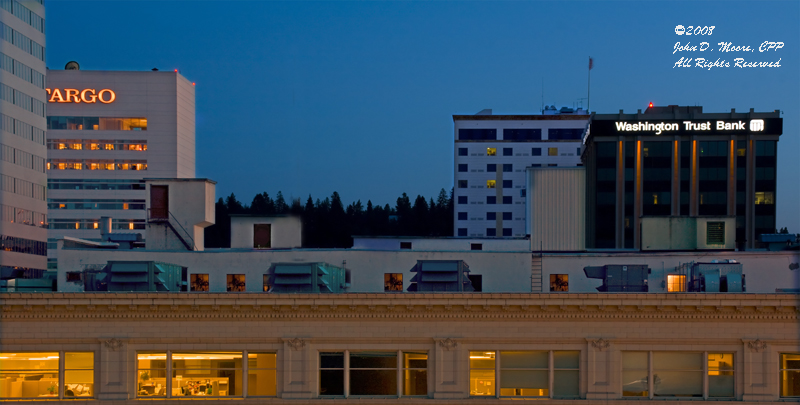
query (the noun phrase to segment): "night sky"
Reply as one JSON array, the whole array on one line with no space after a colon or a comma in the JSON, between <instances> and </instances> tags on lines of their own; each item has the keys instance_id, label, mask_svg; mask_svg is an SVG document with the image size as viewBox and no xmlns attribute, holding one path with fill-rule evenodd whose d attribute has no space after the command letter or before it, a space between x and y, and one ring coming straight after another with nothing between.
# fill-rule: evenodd
<instances>
[{"instance_id":1,"label":"night sky","mask_svg":"<svg viewBox=\"0 0 800 405\"><path fill-rule=\"evenodd\" d=\"M800 1L572 2L424 2L88 1L46 0L47 64L50 69L63 69L66 62L76 59L84 70L178 70L196 85L197 176L217 180L217 197L233 194L248 205L256 193L267 191L273 198L280 189L287 198L323 198L338 190L345 204L358 200L393 205L401 193L435 198L442 187L448 191L453 185L453 114L472 114L489 107L496 113L539 114L542 104L571 107L586 104L588 58L593 57L590 110L600 113L632 112L654 105L702 105L705 112L781 110L785 125L778 156L777 226L800 233L800 183L797 164L800 154ZM728 68L672 67L682 57L727 60ZM674 27L715 26L710 36L677 36ZM734 57L748 61L778 62L782 67L736 68ZM713 51L673 52L676 41L698 47L705 40ZM719 41L751 47L755 52L719 52ZM782 50L758 52L763 41L784 42Z\"/></svg>"}]
</instances>

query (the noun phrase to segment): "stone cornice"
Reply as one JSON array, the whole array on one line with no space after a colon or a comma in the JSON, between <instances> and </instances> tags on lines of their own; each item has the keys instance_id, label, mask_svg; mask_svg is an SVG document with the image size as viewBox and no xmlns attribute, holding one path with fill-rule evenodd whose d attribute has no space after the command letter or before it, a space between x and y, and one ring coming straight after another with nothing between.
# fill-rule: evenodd
<instances>
[{"instance_id":1,"label":"stone cornice","mask_svg":"<svg viewBox=\"0 0 800 405\"><path fill-rule=\"evenodd\" d=\"M266 294L261 293L227 294L183 293L5 293L0 295L0 319L55 319L60 318L83 319L181 319L326 318L330 319L357 318L412 318L416 320L435 319L487 319L592 320L623 319L694 320L759 320L797 322L800 303L798 295L780 294L527 294Z\"/></svg>"}]
</instances>

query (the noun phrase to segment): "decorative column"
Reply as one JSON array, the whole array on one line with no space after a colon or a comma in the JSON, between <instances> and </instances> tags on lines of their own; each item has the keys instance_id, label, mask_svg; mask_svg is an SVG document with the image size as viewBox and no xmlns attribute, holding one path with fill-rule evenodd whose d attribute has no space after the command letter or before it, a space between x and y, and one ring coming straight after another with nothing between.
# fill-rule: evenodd
<instances>
[{"instance_id":1,"label":"decorative column","mask_svg":"<svg viewBox=\"0 0 800 405\"><path fill-rule=\"evenodd\" d=\"M464 398L468 397L467 388L464 384L468 379L468 372L469 365L467 359L467 355L463 350L463 346L457 341L451 338L444 339L434 339L435 343L435 382L433 396L436 399L451 398Z\"/></svg>"},{"instance_id":2,"label":"decorative column","mask_svg":"<svg viewBox=\"0 0 800 405\"><path fill-rule=\"evenodd\" d=\"M616 391L615 387L620 386L616 382L612 370L617 370L620 368L615 366L613 356L614 352L610 349L611 345L610 341L603 338L587 338L587 363L581 365L581 370L586 370L584 375L587 375L586 400L607 400L619 398L622 395Z\"/></svg>"},{"instance_id":3,"label":"decorative column","mask_svg":"<svg viewBox=\"0 0 800 405\"><path fill-rule=\"evenodd\" d=\"M96 390L96 396L98 400L120 400L131 399L135 397L136 382L134 378L129 378L128 371L136 368L131 364L129 365L128 360L127 339L110 338L100 340L100 357L98 377L99 385Z\"/></svg>"},{"instance_id":4,"label":"decorative column","mask_svg":"<svg viewBox=\"0 0 800 405\"><path fill-rule=\"evenodd\" d=\"M312 388L311 382L315 380L312 375L313 369L313 358L310 358L308 340L300 338L283 338L283 370L282 374L283 378L283 385L281 394L281 398L299 399L300 398L311 398L316 394Z\"/></svg>"},{"instance_id":5,"label":"decorative column","mask_svg":"<svg viewBox=\"0 0 800 405\"><path fill-rule=\"evenodd\" d=\"M753 340L743 340L743 349L744 357L743 362L744 383L742 401L778 401L778 395L777 378L774 378L777 371L777 365L775 360L769 361L774 355L766 342L759 339ZM771 386L769 381L774 381L776 386Z\"/></svg>"}]
</instances>

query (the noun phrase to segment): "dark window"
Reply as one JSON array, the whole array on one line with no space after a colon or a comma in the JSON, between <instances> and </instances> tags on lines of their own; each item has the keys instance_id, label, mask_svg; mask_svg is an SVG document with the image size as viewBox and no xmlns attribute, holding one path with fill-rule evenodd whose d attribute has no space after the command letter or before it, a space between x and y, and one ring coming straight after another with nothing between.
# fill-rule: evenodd
<instances>
[{"instance_id":1,"label":"dark window","mask_svg":"<svg viewBox=\"0 0 800 405\"><path fill-rule=\"evenodd\" d=\"M150 193L151 208L149 210L149 218L158 219L168 219L169 208L168 195L168 186L157 186L151 186Z\"/></svg>"},{"instance_id":2,"label":"dark window","mask_svg":"<svg viewBox=\"0 0 800 405\"><path fill-rule=\"evenodd\" d=\"M480 243L472 243L471 246L471 250L482 250L482 244Z\"/></svg>"},{"instance_id":3,"label":"dark window","mask_svg":"<svg viewBox=\"0 0 800 405\"><path fill-rule=\"evenodd\" d=\"M81 282L82 280L82 272L67 272L66 275L66 281L69 282Z\"/></svg>"},{"instance_id":4,"label":"dark window","mask_svg":"<svg viewBox=\"0 0 800 405\"><path fill-rule=\"evenodd\" d=\"M520 197L526 197L526 189L520 189Z\"/></svg>"},{"instance_id":5,"label":"dark window","mask_svg":"<svg viewBox=\"0 0 800 405\"><path fill-rule=\"evenodd\" d=\"M487 212L486 215L486 220L496 220L496 212Z\"/></svg>"},{"instance_id":6,"label":"dark window","mask_svg":"<svg viewBox=\"0 0 800 405\"><path fill-rule=\"evenodd\" d=\"M700 191L699 211L699 215L727 215L728 157L728 141L703 141L699 143L698 187Z\"/></svg>"},{"instance_id":7,"label":"dark window","mask_svg":"<svg viewBox=\"0 0 800 405\"><path fill-rule=\"evenodd\" d=\"M548 140L578 140L582 138L583 130L584 129L578 128L574 129L548 129Z\"/></svg>"},{"instance_id":8,"label":"dark window","mask_svg":"<svg viewBox=\"0 0 800 405\"><path fill-rule=\"evenodd\" d=\"M482 275L478 274L469 274L468 277L474 290L474 292L482 292Z\"/></svg>"},{"instance_id":9,"label":"dark window","mask_svg":"<svg viewBox=\"0 0 800 405\"><path fill-rule=\"evenodd\" d=\"M555 163L552 163L548 164L548 167L557 167L557 164Z\"/></svg>"},{"instance_id":10,"label":"dark window","mask_svg":"<svg viewBox=\"0 0 800 405\"><path fill-rule=\"evenodd\" d=\"M487 164L487 172L496 172L496 164Z\"/></svg>"},{"instance_id":11,"label":"dark window","mask_svg":"<svg viewBox=\"0 0 800 405\"><path fill-rule=\"evenodd\" d=\"M458 228L457 232L458 236L463 237L467 236L467 228Z\"/></svg>"},{"instance_id":12,"label":"dark window","mask_svg":"<svg viewBox=\"0 0 800 405\"><path fill-rule=\"evenodd\" d=\"M458 188L468 188L468 180L458 180Z\"/></svg>"},{"instance_id":13,"label":"dark window","mask_svg":"<svg viewBox=\"0 0 800 405\"><path fill-rule=\"evenodd\" d=\"M542 165L540 164L531 164L530 167L542 167Z\"/></svg>"},{"instance_id":14,"label":"dark window","mask_svg":"<svg viewBox=\"0 0 800 405\"><path fill-rule=\"evenodd\" d=\"M725 245L725 222L707 222L707 245Z\"/></svg>"},{"instance_id":15,"label":"dark window","mask_svg":"<svg viewBox=\"0 0 800 405\"><path fill-rule=\"evenodd\" d=\"M576 155L579 156L581 155L581 149L579 146L576 150Z\"/></svg>"},{"instance_id":16,"label":"dark window","mask_svg":"<svg viewBox=\"0 0 800 405\"><path fill-rule=\"evenodd\" d=\"M466 196L458 196L458 204L467 204L468 202L468 197Z\"/></svg>"},{"instance_id":17,"label":"dark window","mask_svg":"<svg viewBox=\"0 0 800 405\"><path fill-rule=\"evenodd\" d=\"M513 148L503 148L503 156L513 156Z\"/></svg>"},{"instance_id":18,"label":"dark window","mask_svg":"<svg viewBox=\"0 0 800 405\"><path fill-rule=\"evenodd\" d=\"M321 396L340 395L344 395L344 353L328 353L320 352L320 390L319 392Z\"/></svg>"},{"instance_id":19,"label":"dark window","mask_svg":"<svg viewBox=\"0 0 800 405\"><path fill-rule=\"evenodd\" d=\"M512 197L510 196L503 196L503 204L512 204Z\"/></svg>"},{"instance_id":20,"label":"dark window","mask_svg":"<svg viewBox=\"0 0 800 405\"><path fill-rule=\"evenodd\" d=\"M542 148L532 148L531 155L534 156L541 156L542 154Z\"/></svg>"},{"instance_id":21,"label":"dark window","mask_svg":"<svg viewBox=\"0 0 800 405\"><path fill-rule=\"evenodd\" d=\"M504 237L508 237L512 236L512 228L503 228L503 235Z\"/></svg>"},{"instance_id":22,"label":"dark window","mask_svg":"<svg viewBox=\"0 0 800 405\"><path fill-rule=\"evenodd\" d=\"M486 204L496 204L496 196L487 196Z\"/></svg>"},{"instance_id":23,"label":"dark window","mask_svg":"<svg viewBox=\"0 0 800 405\"><path fill-rule=\"evenodd\" d=\"M505 221L512 220L512 213L510 212L503 212L503 220Z\"/></svg>"},{"instance_id":24,"label":"dark window","mask_svg":"<svg viewBox=\"0 0 800 405\"><path fill-rule=\"evenodd\" d=\"M412 242L400 242L400 249L412 249Z\"/></svg>"},{"instance_id":25,"label":"dark window","mask_svg":"<svg viewBox=\"0 0 800 405\"><path fill-rule=\"evenodd\" d=\"M468 156L468 148L458 148L458 156Z\"/></svg>"},{"instance_id":26,"label":"dark window","mask_svg":"<svg viewBox=\"0 0 800 405\"><path fill-rule=\"evenodd\" d=\"M497 140L497 129L459 129L459 140Z\"/></svg>"},{"instance_id":27,"label":"dark window","mask_svg":"<svg viewBox=\"0 0 800 405\"><path fill-rule=\"evenodd\" d=\"M506 140L522 141L535 140L541 140L541 129L503 129L503 139Z\"/></svg>"},{"instance_id":28,"label":"dark window","mask_svg":"<svg viewBox=\"0 0 800 405\"><path fill-rule=\"evenodd\" d=\"M511 164L503 164L503 172L513 172L513 165Z\"/></svg>"},{"instance_id":29,"label":"dark window","mask_svg":"<svg viewBox=\"0 0 800 405\"><path fill-rule=\"evenodd\" d=\"M650 216L667 216L671 214L672 162L672 142L663 142L649 141L642 143L642 205L643 215Z\"/></svg>"},{"instance_id":30,"label":"dark window","mask_svg":"<svg viewBox=\"0 0 800 405\"><path fill-rule=\"evenodd\" d=\"M458 172L468 172L468 165L466 164L458 164Z\"/></svg>"},{"instance_id":31,"label":"dark window","mask_svg":"<svg viewBox=\"0 0 800 405\"><path fill-rule=\"evenodd\" d=\"M503 188L513 188L513 181L511 180L503 180Z\"/></svg>"},{"instance_id":32,"label":"dark window","mask_svg":"<svg viewBox=\"0 0 800 405\"><path fill-rule=\"evenodd\" d=\"M467 212L458 212L458 220L466 220L468 219Z\"/></svg>"},{"instance_id":33,"label":"dark window","mask_svg":"<svg viewBox=\"0 0 800 405\"><path fill-rule=\"evenodd\" d=\"M496 228L487 228L486 231L486 236L489 237L495 237L496 235Z\"/></svg>"},{"instance_id":34,"label":"dark window","mask_svg":"<svg viewBox=\"0 0 800 405\"><path fill-rule=\"evenodd\" d=\"M595 248L615 248L616 184L616 142L596 142L594 151L595 189L593 218L594 218L594 235Z\"/></svg>"},{"instance_id":35,"label":"dark window","mask_svg":"<svg viewBox=\"0 0 800 405\"><path fill-rule=\"evenodd\" d=\"M253 248L271 248L271 224L254 224Z\"/></svg>"}]
</instances>

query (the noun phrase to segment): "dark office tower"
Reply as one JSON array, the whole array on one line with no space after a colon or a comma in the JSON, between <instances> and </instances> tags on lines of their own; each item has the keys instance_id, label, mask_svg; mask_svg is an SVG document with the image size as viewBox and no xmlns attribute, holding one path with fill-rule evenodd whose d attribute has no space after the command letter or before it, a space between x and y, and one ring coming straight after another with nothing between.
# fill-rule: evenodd
<instances>
[{"instance_id":1,"label":"dark office tower","mask_svg":"<svg viewBox=\"0 0 800 405\"><path fill-rule=\"evenodd\" d=\"M666 224L685 233L696 225L686 225L697 221L698 248L755 248L759 234L775 232L777 142L782 132L782 121L779 111L736 113L702 113L702 107L667 106L648 108L643 114L640 109L636 114L596 114L592 116L582 158L587 170L587 249L654 249L642 244L643 221L652 224Z\"/></svg>"}]
</instances>

